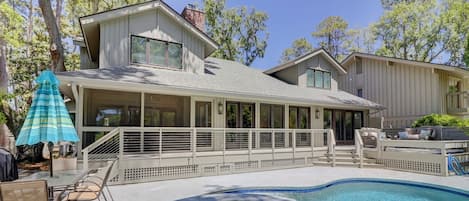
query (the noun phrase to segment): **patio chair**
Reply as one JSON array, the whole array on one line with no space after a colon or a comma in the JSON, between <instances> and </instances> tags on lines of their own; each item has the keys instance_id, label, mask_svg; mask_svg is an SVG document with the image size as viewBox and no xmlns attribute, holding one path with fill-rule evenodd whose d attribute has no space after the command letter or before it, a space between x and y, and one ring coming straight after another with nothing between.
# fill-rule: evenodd
<instances>
[{"instance_id":1,"label":"patio chair","mask_svg":"<svg viewBox=\"0 0 469 201\"><path fill-rule=\"evenodd\" d=\"M108 179L109 181L109 176L116 161L111 162L105 167L97 171L92 170L84 177L77 183L72 186L67 187L64 191L60 193L57 200L64 201L82 201L95 200L99 200L101 196L107 201L108 199L105 194L104 190L106 189L111 201L113 198L107 184Z\"/></svg>"},{"instance_id":2,"label":"patio chair","mask_svg":"<svg viewBox=\"0 0 469 201\"><path fill-rule=\"evenodd\" d=\"M44 180L37 180L33 181L26 181L8 182L0 183L0 200L5 201L48 201L48 197L47 182Z\"/></svg>"}]
</instances>

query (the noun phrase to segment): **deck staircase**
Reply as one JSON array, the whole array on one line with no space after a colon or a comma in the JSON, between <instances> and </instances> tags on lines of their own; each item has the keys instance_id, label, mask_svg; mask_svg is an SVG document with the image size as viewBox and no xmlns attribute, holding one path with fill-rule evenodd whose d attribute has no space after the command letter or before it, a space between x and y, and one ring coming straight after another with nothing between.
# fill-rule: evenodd
<instances>
[{"instance_id":1,"label":"deck staircase","mask_svg":"<svg viewBox=\"0 0 469 201\"><path fill-rule=\"evenodd\" d=\"M335 166L358 167L360 167L360 161L359 154L357 154L355 146L339 146L335 148ZM325 153L325 154L318 157L317 157L313 163L314 165L327 166L334 166L333 157L332 159L333 155L332 153ZM376 163L376 159L373 159L364 157L363 162L363 167L370 168L379 168L384 167L381 165Z\"/></svg>"}]
</instances>

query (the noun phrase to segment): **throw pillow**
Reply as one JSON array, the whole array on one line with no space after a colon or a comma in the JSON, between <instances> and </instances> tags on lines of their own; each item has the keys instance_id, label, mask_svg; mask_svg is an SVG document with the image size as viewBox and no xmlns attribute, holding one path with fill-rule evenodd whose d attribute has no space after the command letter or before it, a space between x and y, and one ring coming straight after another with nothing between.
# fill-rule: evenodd
<instances>
[{"instance_id":1,"label":"throw pillow","mask_svg":"<svg viewBox=\"0 0 469 201\"><path fill-rule=\"evenodd\" d=\"M424 140L428 140L429 136L430 137L432 133L432 131L427 129L422 129L420 132L420 136L419 138Z\"/></svg>"}]
</instances>

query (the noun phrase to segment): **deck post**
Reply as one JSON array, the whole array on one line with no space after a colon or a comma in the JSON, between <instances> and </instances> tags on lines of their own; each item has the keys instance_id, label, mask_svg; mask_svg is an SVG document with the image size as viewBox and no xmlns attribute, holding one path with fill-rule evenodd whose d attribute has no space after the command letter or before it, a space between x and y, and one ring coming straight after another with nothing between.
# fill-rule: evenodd
<instances>
[{"instance_id":1,"label":"deck post","mask_svg":"<svg viewBox=\"0 0 469 201\"><path fill-rule=\"evenodd\" d=\"M248 159L249 163L251 161L252 153L252 131L253 130L249 129L248 134Z\"/></svg>"},{"instance_id":2,"label":"deck post","mask_svg":"<svg viewBox=\"0 0 469 201\"><path fill-rule=\"evenodd\" d=\"M441 173L442 176L449 176L448 163L448 157L446 148L446 144L444 143L443 143L440 148L440 152L443 160L442 163L439 164L443 166L444 167L440 168L442 172Z\"/></svg>"},{"instance_id":3,"label":"deck post","mask_svg":"<svg viewBox=\"0 0 469 201\"><path fill-rule=\"evenodd\" d=\"M271 131L271 135L272 151L272 164L274 163L275 157L275 131L273 130Z\"/></svg>"},{"instance_id":4,"label":"deck post","mask_svg":"<svg viewBox=\"0 0 469 201\"><path fill-rule=\"evenodd\" d=\"M296 154L296 130L294 129L292 133L292 142L293 156L293 160L295 160Z\"/></svg>"},{"instance_id":5,"label":"deck post","mask_svg":"<svg viewBox=\"0 0 469 201\"><path fill-rule=\"evenodd\" d=\"M224 128L223 131L223 164L225 164L226 145L226 128Z\"/></svg>"},{"instance_id":6,"label":"deck post","mask_svg":"<svg viewBox=\"0 0 469 201\"><path fill-rule=\"evenodd\" d=\"M84 170L88 170L89 167L88 162L88 149L85 149L83 152L83 168Z\"/></svg>"},{"instance_id":7,"label":"deck post","mask_svg":"<svg viewBox=\"0 0 469 201\"><path fill-rule=\"evenodd\" d=\"M162 130L160 127L159 132L159 164L161 167L162 157Z\"/></svg>"},{"instance_id":8,"label":"deck post","mask_svg":"<svg viewBox=\"0 0 469 201\"><path fill-rule=\"evenodd\" d=\"M196 128L193 128L192 131L191 136L191 140L192 152L193 164L195 164L196 154L197 142L197 138L196 140L197 133Z\"/></svg>"},{"instance_id":9,"label":"deck post","mask_svg":"<svg viewBox=\"0 0 469 201\"><path fill-rule=\"evenodd\" d=\"M314 159L314 131L312 128L310 131L311 138L310 136L311 140L310 138L311 143L310 141L311 145L311 163ZM313 164L312 162L311 164Z\"/></svg>"},{"instance_id":10,"label":"deck post","mask_svg":"<svg viewBox=\"0 0 469 201\"><path fill-rule=\"evenodd\" d=\"M118 171L119 177L119 181L122 185L125 181L124 174L123 160L124 150L124 132L122 128L119 128L119 135L120 139L119 142L119 161L118 159L119 165L119 173Z\"/></svg>"}]
</instances>

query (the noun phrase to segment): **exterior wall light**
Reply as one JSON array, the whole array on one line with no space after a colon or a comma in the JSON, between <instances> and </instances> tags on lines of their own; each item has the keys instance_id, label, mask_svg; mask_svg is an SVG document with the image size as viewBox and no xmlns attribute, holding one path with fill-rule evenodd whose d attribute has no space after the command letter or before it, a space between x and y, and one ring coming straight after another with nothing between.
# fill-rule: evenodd
<instances>
[{"instance_id":1,"label":"exterior wall light","mask_svg":"<svg viewBox=\"0 0 469 201\"><path fill-rule=\"evenodd\" d=\"M321 110L317 109L315 111L315 118L318 119L320 118L320 111Z\"/></svg>"},{"instance_id":2,"label":"exterior wall light","mask_svg":"<svg viewBox=\"0 0 469 201\"><path fill-rule=\"evenodd\" d=\"M224 106L223 108L223 104L224 103L220 102L218 104L218 114L221 115L223 114Z\"/></svg>"}]
</instances>

